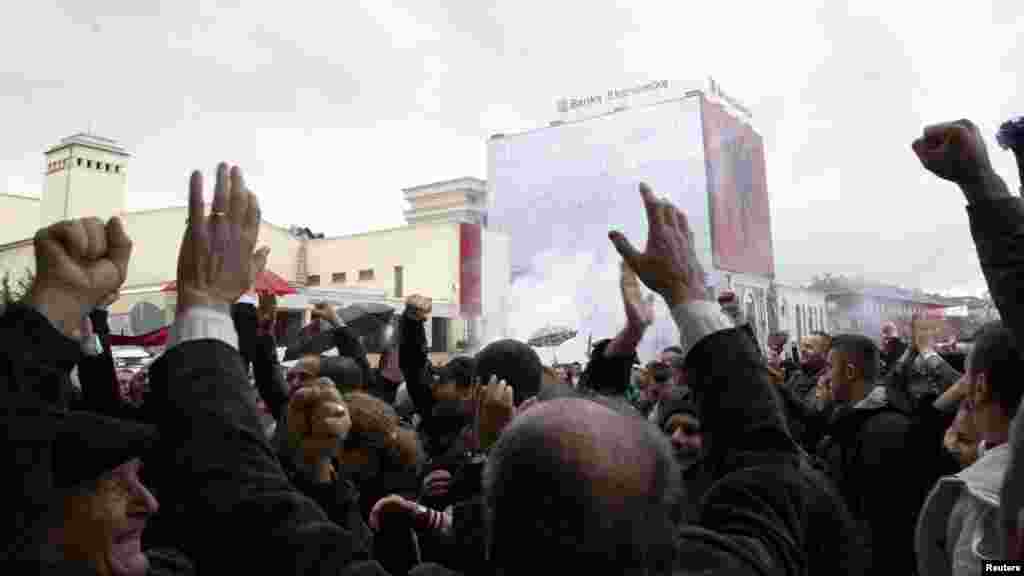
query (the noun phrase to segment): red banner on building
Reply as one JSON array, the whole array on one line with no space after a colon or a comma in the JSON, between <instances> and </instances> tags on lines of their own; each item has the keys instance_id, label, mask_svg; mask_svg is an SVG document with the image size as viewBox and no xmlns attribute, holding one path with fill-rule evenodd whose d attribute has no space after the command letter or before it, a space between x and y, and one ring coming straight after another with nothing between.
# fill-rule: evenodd
<instances>
[{"instance_id":1,"label":"red banner on building","mask_svg":"<svg viewBox=\"0 0 1024 576\"><path fill-rule=\"evenodd\" d=\"M479 317L482 313L482 293L481 289L482 277L482 231L479 225L462 223L460 227L460 259L460 315L464 318Z\"/></svg>"},{"instance_id":2,"label":"red banner on building","mask_svg":"<svg viewBox=\"0 0 1024 576\"><path fill-rule=\"evenodd\" d=\"M753 129L733 116L720 104L702 99L702 115L713 260L715 267L721 270L774 277L774 264L770 218L770 204L767 190L763 139Z\"/></svg>"}]
</instances>

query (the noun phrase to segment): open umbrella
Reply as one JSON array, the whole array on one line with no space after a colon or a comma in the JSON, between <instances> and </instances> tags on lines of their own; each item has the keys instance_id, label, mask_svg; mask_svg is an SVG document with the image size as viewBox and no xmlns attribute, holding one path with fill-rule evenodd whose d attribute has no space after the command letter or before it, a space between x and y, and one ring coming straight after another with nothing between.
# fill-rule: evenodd
<instances>
[{"instance_id":1,"label":"open umbrella","mask_svg":"<svg viewBox=\"0 0 1024 576\"><path fill-rule=\"evenodd\" d=\"M337 310L339 318L358 336L369 336L374 334L390 322L395 312L394 308L386 304L374 303L356 303Z\"/></svg>"},{"instance_id":2,"label":"open umbrella","mask_svg":"<svg viewBox=\"0 0 1024 576\"><path fill-rule=\"evenodd\" d=\"M576 337L578 331L562 326L547 326L537 331L528 339L527 344L536 348L556 348L562 344ZM554 359L557 364L557 356Z\"/></svg>"},{"instance_id":3,"label":"open umbrella","mask_svg":"<svg viewBox=\"0 0 1024 576\"><path fill-rule=\"evenodd\" d=\"M549 326L536 331L527 342L530 346L539 348L556 347L576 337L577 331L566 327L556 326Z\"/></svg>"}]
</instances>

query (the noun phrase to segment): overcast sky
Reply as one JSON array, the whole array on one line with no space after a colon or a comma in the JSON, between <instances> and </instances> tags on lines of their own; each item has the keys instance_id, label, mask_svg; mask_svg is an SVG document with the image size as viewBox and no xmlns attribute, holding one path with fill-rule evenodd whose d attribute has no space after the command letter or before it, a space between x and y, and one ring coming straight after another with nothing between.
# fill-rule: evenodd
<instances>
[{"instance_id":1,"label":"overcast sky","mask_svg":"<svg viewBox=\"0 0 1024 576\"><path fill-rule=\"evenodd\" d=\"M925 123L971 117L990 139L1005 118L1022 113L1024 45L1016 42L1024 26L1024 3L1007 0L919 1L738 2L505 2L342 2L50 1L20 2L0 23L0 192L38 194L42 187L43 149L69 134L88 129L120 141L134 153L129 180L130 210L185 203L187 172L196 166L210 171L219 159L242 164L269 220L282 225L303 224L332 236L403 224L403 187L463 176L486 177L486 136L530 129L555 119L554 99L664 79L697 84L708 74L752 109L756 128L765 136L777 269L782 280L802 281L819 272L861 273L876 279L943 291L974 292L984 288L958 189L925 174L908 147ZM1019 183L1011 157L990 143L994 163L1015 190Z\"/></svg>"}]
</instances>

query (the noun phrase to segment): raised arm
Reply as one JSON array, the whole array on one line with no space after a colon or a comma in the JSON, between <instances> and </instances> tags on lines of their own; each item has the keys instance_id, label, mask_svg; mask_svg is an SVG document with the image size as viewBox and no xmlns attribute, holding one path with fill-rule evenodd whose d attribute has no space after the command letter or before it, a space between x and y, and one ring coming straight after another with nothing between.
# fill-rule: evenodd
<instances>
[{"instance_id":1,"label":"raised arm","mask_svg":"<svg viewBox=\"0 0 1024 576\"><path fill-rule=\"evenodd\" d=\"M330 522L322 509L291 486L263 433L254 403L243 391L249 384L237 347L239 342L228 309L248 287L252 256L259 229L260 213L257 198L245 188L240 171L219 165L211 215L206 216L202 199L202 178L194 172L190 185L189 220L181 247L178 269L179 302L166 354L151 367L152 385L151 399L162 437L163 457L155 462L163 503L177 520L184 547L204 572L231 573L256 570L261 573L344 573L354 560L365 556L353 534Z\"/></svg>"},{"instance_id":2,"label":"raised arm","mask_svg":"<svg viewBox=\"0 0 1024 576\"><path fill-rule=\"evenodd\" d=\"M407 300L405 309L399 320L399 366L406 384L406 388L421 418L430 419L434 403L431 389L432 374L427 351L426 333L424 324L432 309L432 301L428 298L412 294Z\"/></svg>"}]
</instances>

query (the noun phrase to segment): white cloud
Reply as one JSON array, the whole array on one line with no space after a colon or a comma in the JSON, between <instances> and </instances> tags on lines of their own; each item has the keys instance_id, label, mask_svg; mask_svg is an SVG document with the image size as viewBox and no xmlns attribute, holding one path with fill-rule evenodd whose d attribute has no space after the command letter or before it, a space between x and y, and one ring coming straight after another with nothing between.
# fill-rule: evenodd
<instances>
[{"instance_id":1,"label":"white cloud","mask_svg":"<svg viewBox=\"0 0 1024 576\"><path fill-rule=\"evenodd\" d=\"M129 204L137 208L182 203L188 170L224 159L241 163L263 198L268 218L281 223L303 223L332 235L400 223L403 187L465 175L486 176L485 140L492 132L508 133L544 125L554 117L554 98L656 79L699 82L709 73L755 111L755 125L765 137L777 264L781 277L804 279L817 272L862 271L881 280L932 286L984 286L970 244L962 198L954 187L923 174L908 145L927 123L969 116L990 137L1004 118L1019 113L1024 48L1016 44L1024 25L1024 4L999 0L984 2L794 1L781 10L773 3L557 2L290 2L65 2L42 0L21 5L15 18L0 20L0 126L4 127L0 158L7 192L38 192L42 185L42 149L92 123L101 134L119 139L135 153L129 179ZM1019 184L1011 157L993 148L993 162L1014 188Z\"/></svg>"}]
</instances>

